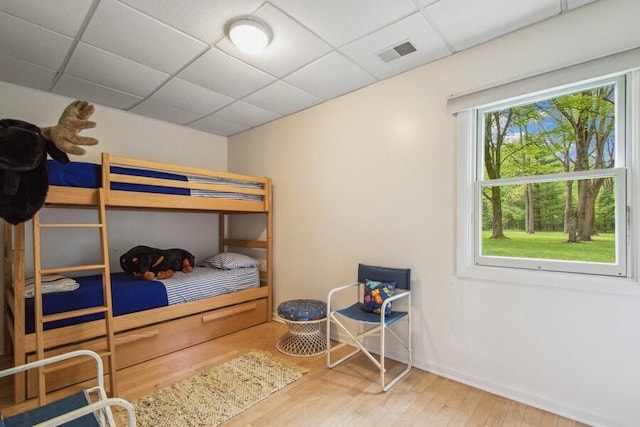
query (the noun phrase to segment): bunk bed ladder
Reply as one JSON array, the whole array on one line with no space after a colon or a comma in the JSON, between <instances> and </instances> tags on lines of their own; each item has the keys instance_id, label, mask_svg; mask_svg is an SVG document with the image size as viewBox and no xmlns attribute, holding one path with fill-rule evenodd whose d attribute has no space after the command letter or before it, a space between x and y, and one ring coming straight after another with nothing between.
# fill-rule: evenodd
<instances>
[{"instance_id":1,"label":"bunk bed ladder","mask_svg":"<svg viewBox=\"0 0 640 427\"><path fill-rule=\"evenodd\" d=\"M45 356L44 324L51 322L99 313L104 313L106 350L97 352L103 357L108 359L110 392L111 396L117 396L114 328L112 310L110 273L107 240L106 213L104 191L101 187L98 191L98 214L99 222L95 224L89 224L85 223L77 224L70 223L60 224L41 223L39 212L34 216L33 221L34 282L34 302L36 319L35 326L37 359L42 360ZM42 280L43 275L67 272L91 271L101 271L103 287L103 305L51 315L43 315ZM98 228L100 233L102 264L84 265L43 269L41 251L41 230L48 228ZM38 397L41 404L46 403L45 368L38 368ZM64 369L68 366L59 366L56 370Z\"/></svg>"},{"instance_id":2,"label":"bunk bed ladder","mask_svg":"<svg viewBox=\"0 0 640 427\"><path fill-rule=\"evenodd\" d=\"M26 363L26 358L24 352L24 335L18 331L25 331L24 317L8 316L9 308L12 313L24 313L25 302L23 297L13 291L14 286L23 289L25 279L24 268L15 268L15 266L23 266L25 253L25 223L14 225L4 222L4 260L5 334L5 354L13 353L13 367ZM14 403L23 402L26 391L26 373L17 373L14 378Z\"/></svg>"}]
</instances>

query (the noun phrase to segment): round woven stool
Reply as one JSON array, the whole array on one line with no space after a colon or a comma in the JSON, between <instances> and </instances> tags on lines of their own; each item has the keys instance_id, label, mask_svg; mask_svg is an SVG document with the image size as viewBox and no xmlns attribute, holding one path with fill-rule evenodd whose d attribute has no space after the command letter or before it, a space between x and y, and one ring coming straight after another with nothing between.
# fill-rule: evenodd
<instances>
[{"instance_id":1,"label":"round woven stool","mask_svg":"<svg viewBox=\"0 0 640 427\"><path fill-rule=\"evenodd\" d=\"M289 330L278 342L276 346L279 351L285 354L293 356L315 356L324 353L326 349L326 338L321 329L322 324L326 321L327 312L326 307L326 303L321 301L308 299L298 299L283 302L278 306L277 311L278 316L288 324Z\"/></svg>"}]
</instances>

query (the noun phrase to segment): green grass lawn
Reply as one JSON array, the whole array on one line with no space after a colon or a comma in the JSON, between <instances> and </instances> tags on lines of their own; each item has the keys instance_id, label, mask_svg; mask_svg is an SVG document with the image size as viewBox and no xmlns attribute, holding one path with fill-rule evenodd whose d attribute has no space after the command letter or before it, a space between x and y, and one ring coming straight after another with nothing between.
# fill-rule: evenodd
<instances>
[{"instance_id":1,"label":"green grass lawn","mask_svg":"<svg viewBox=\"0 0 640 427\"><path fill-rule=\"evenodd\" d=\"M482 255L489 256L521 257L526 258L551 259L611 263L615 262L615 235L611 233L603 233L593 237L591 242L567 243L567 235L559 232L537 232L530 234L517 230L505 230L504 234L509 239L490 239L491 231L483 231Z\"/></svg>"}]
</instances>

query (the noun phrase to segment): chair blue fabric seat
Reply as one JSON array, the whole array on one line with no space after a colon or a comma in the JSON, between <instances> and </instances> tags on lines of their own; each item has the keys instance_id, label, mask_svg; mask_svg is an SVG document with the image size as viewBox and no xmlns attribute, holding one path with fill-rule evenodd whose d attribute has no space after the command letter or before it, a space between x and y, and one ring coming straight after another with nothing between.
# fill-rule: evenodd
<instances>
[{"instance_id":1,"label":"chair blue fabric seat","mask_svg":"<svg viewBox=\"0 0 640 427\"><path fill-rule=\"evenodd\" d=\"M354 304L344 309L336 310L336 312L350 319L361 322L376 324L380 323L380 314L377 314L364 311L361 307L361 303L354 303ZM404 311L392 311L390 314L385 316L385 325L388 326L407 315L408 313Z\"/></svg>"},{"instance_id":2,"label":"chair blue fabric seat","mask_svg":"<svg viewBox=\"0 0 640 427\"><path fill-rule=\"evenodd\" d=\"M47 394L38 395L38 402L39 406L3 419L0 413L0 427L24 427L36 425L49 426L67 426L88 427L93 426L114 427L123 423L117 423L114 417L113 407L117 406L124 410L121 414L126 415L126 425L135 427L136 423L134 407L124 399L116 397L108 398L104 386L104 371L101 356L93 351L89 350L76 350L71 352L49 357L9 368L0 371L0 378L9 377L65 361L71 365L76 364L83 361L68 362L74 359L89 358L94 361L97 385L85 389L52 402L47 402ZM40 380L39 386L46 390L45 375ZM75 369L72 365L64 369Z\"/></svg>"},{"instance_id":3,"label":"chair blue fabric seat","mask_svg":"<svg viewBox=\"0 0 640 427\"><path fill-rule=\"evenodd\" d=\"M277 309L278 314L281 318L292 321L312 321L326 318L327 312L326 302L310 299L297 299L282 302Z\"/></svg>"},{"instance_id":4,"label":"chair blue fabric seat","mask_svg":"<svg viewBox=\"0 0 640 427\"><path fill-rule=\"evenodd\" d=\"M28 426L32 426L51 419L58 416L86 406L90 403L84 391L82 391L66 397L59 400L17 415L5 418L4 421L6 427ZM88 414L80 418L71 421L65 424L65 426L74 427L81 427L100 426L99 422L93 414Z\"/></svg>"},{"instance_id":5,"label":"chair blue fabric seat","mask_svg":"<svg viewBox=\"0 0 640 427\"><path fill-rule=\"evenodd\" d=\"M385 392L410 372L412 367L411 322L411 270L407 268L393 268L358 264L357 282L331 289L327 297L326 356L327 367L333 368L348 360L357 354L362 353L378 368L381 388ZM387 332L392 339L389 349L399 355L406 354L406 358L400 357L392 362L392 368L388 370L386 364L386 338ZM401 310L396 309L399 302ZM376 347L375 338L379 340ZM390 326L400 320L397 325Z\"/></svg>"}]
</instances>

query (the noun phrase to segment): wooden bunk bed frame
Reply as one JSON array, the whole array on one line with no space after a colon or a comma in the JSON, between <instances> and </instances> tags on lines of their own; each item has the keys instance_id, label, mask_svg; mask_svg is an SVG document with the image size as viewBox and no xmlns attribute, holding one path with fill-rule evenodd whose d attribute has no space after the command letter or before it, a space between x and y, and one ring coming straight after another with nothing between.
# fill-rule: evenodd
<instances>
[{"instance_id":1,"label":"wooden bunk bed frame","mask_svg":"<svg viewBox=\"0 0 640 427\"><path fill-rule=\"evenodd\" d=\"M153 209L215 212L219 214L219 252L232 248L244 248L263 250L265 262L260 271L260 286L214 297L113 317L117 358L116 367L120 369L249 327L270 321L272 316L272 200L270 179L112 156L102 153L102 178L105 208ZM25 334L25 304L24 299L25 275L25 224L13 226L5 222L4 235L5 351L12 351L14 366L36 359L36 333ZM104 319L85 323L43 331L45 357L59 354L78 349L97 349L105 344ZM168 186L181 188L241 193L261 196L259 200L244 200L132 192L111 190L111 182ZM248 181L261 185L262 189L233 187L182 181L168 181L164 179L137 177L112 173L111 166L157 170L179 174ZM99 189L50 186L46 202L46 207L99 207ZM266 238L262 240L234 239L226 236L226 220L230 215L248 213L264 214L266 222ZM84 380L91 376L87 369L73 369L73 376L68 372L51 374L57 378L47 377L47 388L55 389ZM14 380L14 399L17 403L37 394L37 378L28 378L24 381Z\"/></svg>"}]
</instances>

